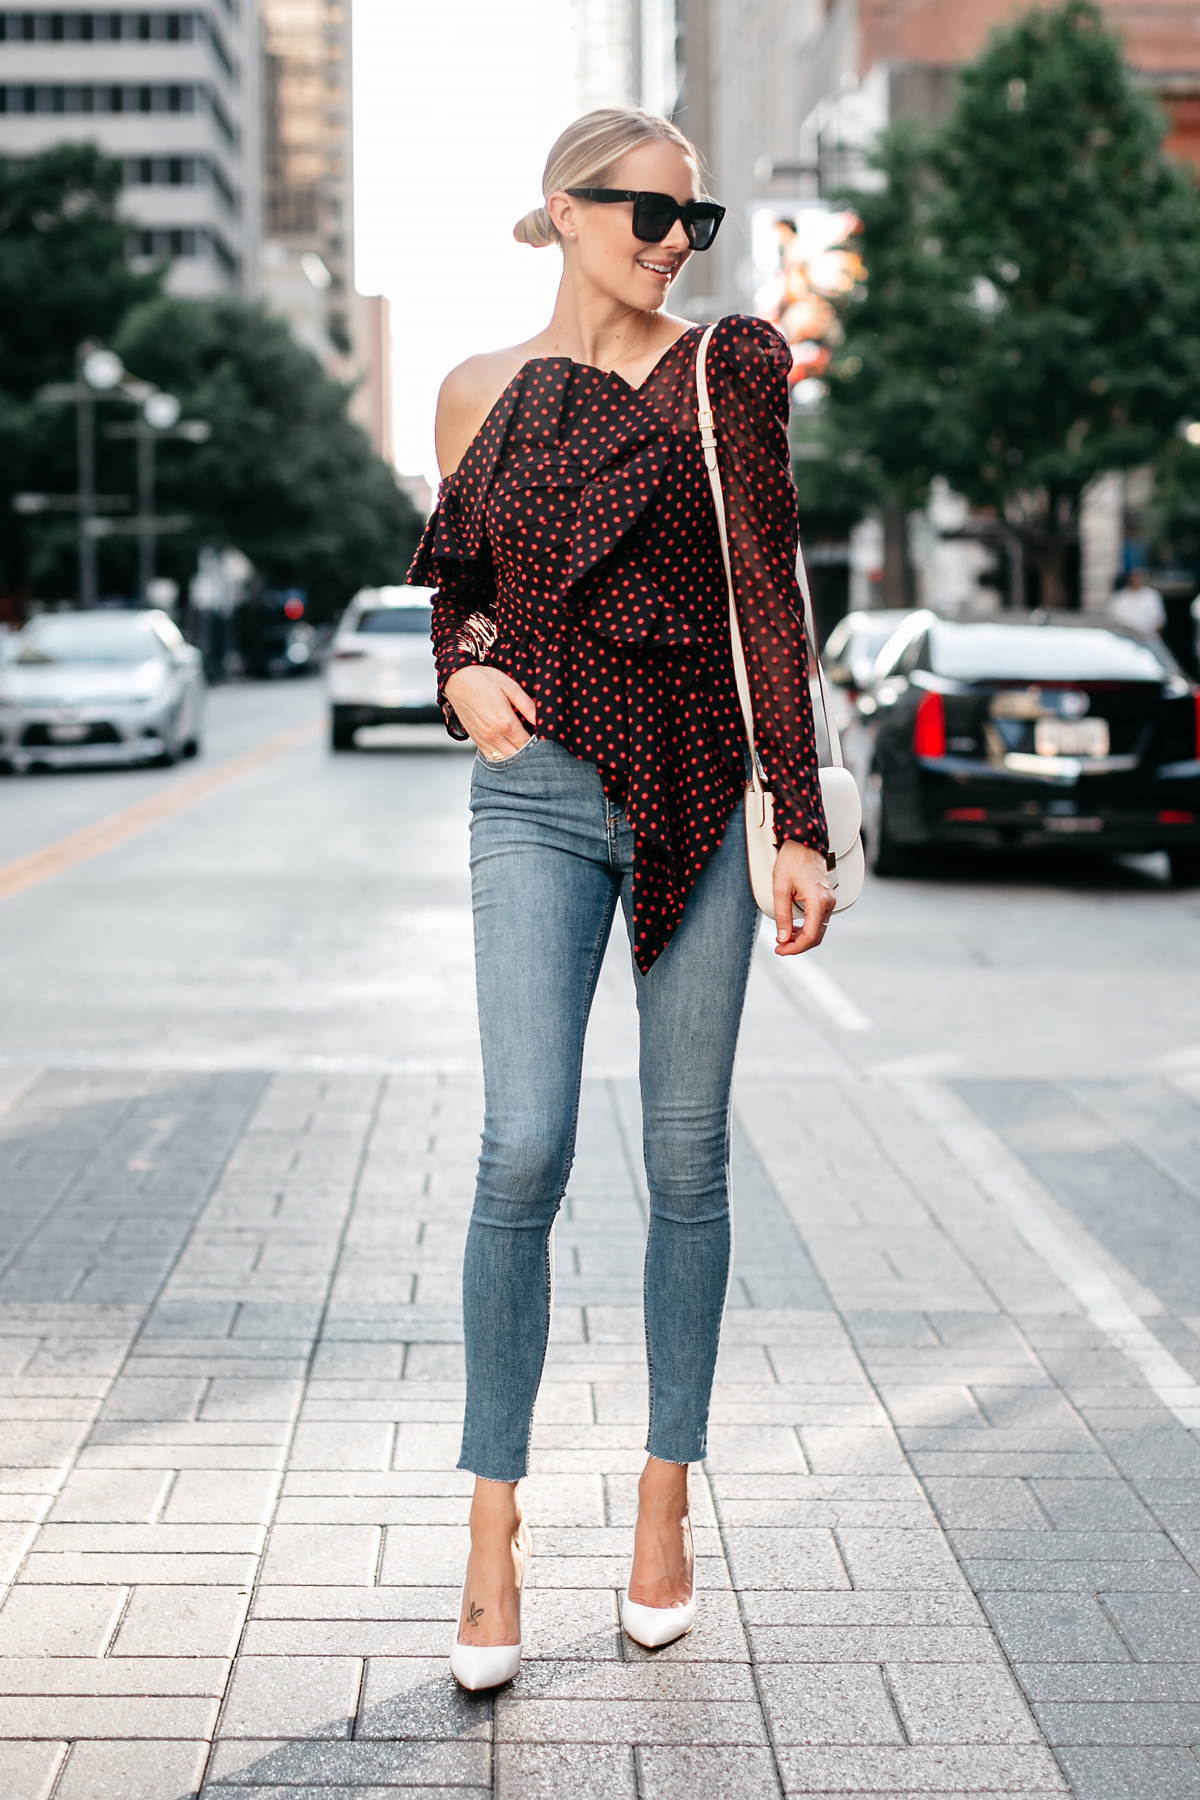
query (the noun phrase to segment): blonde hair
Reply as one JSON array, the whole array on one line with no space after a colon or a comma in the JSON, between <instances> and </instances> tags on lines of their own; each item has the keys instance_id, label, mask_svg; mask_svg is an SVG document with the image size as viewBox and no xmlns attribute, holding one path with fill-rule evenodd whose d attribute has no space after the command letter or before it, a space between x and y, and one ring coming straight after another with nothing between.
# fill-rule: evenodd
<instances>
[{"instance_id":1,"label":"blonde hair","mask_svg":"<svg viewBox=\"0 0 1200 1800\"><path fill-rule=\"evenodd\" d=\"M694 145L670 120L641 109L605 108L586 113L565 129L552 146L543 172L542 189L544 198L573 187L604 186L615 167L629 151L659 139L675 144L702 169L702 161ZM562 241L545 204L526 214L514 227L513 236L517 241L539 249Z\"/></svg>"}]
</instances>

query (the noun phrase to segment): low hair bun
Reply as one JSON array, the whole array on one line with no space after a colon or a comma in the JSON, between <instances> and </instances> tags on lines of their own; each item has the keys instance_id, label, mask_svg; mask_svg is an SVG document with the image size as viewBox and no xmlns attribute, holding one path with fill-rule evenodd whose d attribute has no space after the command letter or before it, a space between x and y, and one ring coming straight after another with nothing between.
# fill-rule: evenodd
<instances>
[{"instance_id":1,"label":"low hair bun","mask_svg":"<svg viewBox=\"0 0 1200 1800\"><path fill-rule=\"evenodd\" d=\"M547 247L560 242L559 237L547 208L543 205L531 211L519 220L513 231L515 241L537 248Z\"/></svg>"},{"instance_id":2,"label":"low hair bun","mask_svg":"<svg viewBox=\"0 0 1200 1800\"><path fill-rule=\"evenodd\" d=\"M698 177L702 170L701 158L693 145L673 122L639 108L606 108L595 110L576 120L562 132L552 147L543 173L542 192L546 198L576 189L609 186L609 178L625 155L645 144L663 140L674 145L694 164ZM515 226L513 234L516 241L538 248L563 243L545 204L526 214Z\"/></svg>"}]
</instances>

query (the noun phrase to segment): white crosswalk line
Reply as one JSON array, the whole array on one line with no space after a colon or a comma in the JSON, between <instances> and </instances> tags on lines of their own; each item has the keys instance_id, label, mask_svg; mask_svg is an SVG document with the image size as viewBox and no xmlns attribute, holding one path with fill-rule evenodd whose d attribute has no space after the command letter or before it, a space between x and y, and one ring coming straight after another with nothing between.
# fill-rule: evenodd
<instances>
[{"instance_id":1,"label":"white crosswalk line","mask_svg":"<svg viewBox=\"0 0 1200 1800\"><path fill-rule=\"evenodd\" d=\"M1115 1282L1047 1215L1043 1202L1052 1198L992 1131L975 1118L963 1102L940 1082L914 1079L900 1082L900 1089L984 1192L1006 1208L1019 1232L1078 1301L1091 1320L1129 1360L1175 1417L1188 1429L1200 1429L1200 1387L1126 1301Z\"/></svg>"},{"instance_id":2,"label":"white crosswalk line","mask_svg":"<svg viewBox=\"0 0 1200 1800\"><path fill-rule=\"evenodd\" d=\"M774 926L770 920L764 920L761 941L763 952L769 957L771 969L782 982L793 984L807 1002L841 1030L858 1032L871 1029L871 1021L828 973L813 960L813 951L798 957L775 957L774 952Z\"/></svg>"}]
</instances>

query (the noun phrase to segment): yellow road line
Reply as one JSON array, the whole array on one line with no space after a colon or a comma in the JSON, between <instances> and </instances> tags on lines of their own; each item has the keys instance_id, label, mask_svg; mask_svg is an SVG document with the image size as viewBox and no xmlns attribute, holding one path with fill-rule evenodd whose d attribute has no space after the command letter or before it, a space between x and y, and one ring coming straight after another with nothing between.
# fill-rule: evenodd
<instances>
[{"instance_id":1,"label":"yellow road line","mask_svg":"<svg viewBox=\"0 0 1200 1800\"><path fill-rule=\"evenodd\" d=\"M0 867L0 901L108 851L154 825L172 817L202 799L320 733L321 723L315 721L279 732L252 749L121 810L107 818L77 830L45 848L26 855Z\"/></svg>"}]
</instances>

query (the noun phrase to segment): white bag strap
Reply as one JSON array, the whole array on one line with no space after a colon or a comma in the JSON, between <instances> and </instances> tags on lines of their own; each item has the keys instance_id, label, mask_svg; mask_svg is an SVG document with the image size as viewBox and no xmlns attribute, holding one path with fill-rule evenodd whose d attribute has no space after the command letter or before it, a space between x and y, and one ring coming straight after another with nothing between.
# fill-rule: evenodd
<instances>
[{"instance_id":1,"label":"white bag strap","mask_svg":"<svg viewBox=\"0 0 1200 1800\"><path fill-rule=\"evenodd\" d=\"M710 483L727 582L730 631L735 680L751 757L751 782L756 793L763 791L755 740L751 695L738 615L729 548L725 506L717 456L715 418L710 403L706 371L707 350L716 325L708 325L699 344L696 361L696 382L699 429ZM824 677L819 659L810 591L802 552L798 547L796 571L804 602L806 635L811 654L816 663L819 692L833 766L843 766L839 735L829 710Z\"/></svg>"}]
</instances>

